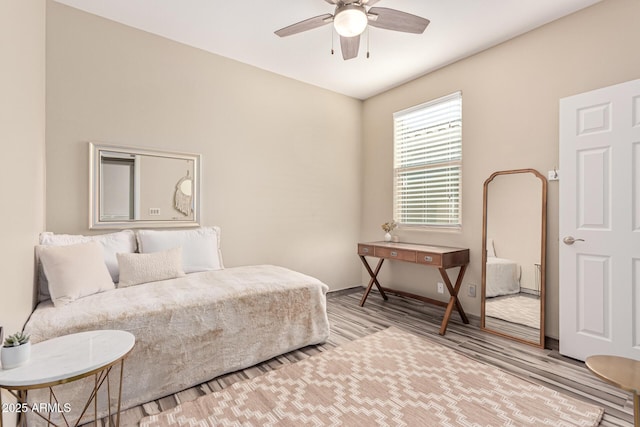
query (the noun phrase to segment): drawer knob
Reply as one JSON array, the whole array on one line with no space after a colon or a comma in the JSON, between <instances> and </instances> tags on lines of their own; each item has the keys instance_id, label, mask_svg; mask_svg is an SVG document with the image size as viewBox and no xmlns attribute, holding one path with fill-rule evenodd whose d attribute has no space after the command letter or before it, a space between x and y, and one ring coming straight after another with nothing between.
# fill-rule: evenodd
<instances>
[{"instance_id":1,"label":"drawer knob","mask_svg":"<svg viewBox=\"0 0 640 427\"><path fill-rule=\"evenodd\" d=\"M430 256L425 256L424 259L426 262L430 262L434 259Z\"/></svg>"},{"instance_id":2,"label":"drawer knob","mask_svg":"<svg viewBox=\"0 0 640 427\"><path fill-rule=\"evenodd\" d=\"M392 251L391 254L391 256L395 257L397 256L397 252L396 251Z\"/></svg>"},{"instance_id":3,"label":"drawer knob","mask_svg":"<svg viewBox=\"0 0 640 427\"><path fill-rule=\"evenodd\" d=\"M369 248L364 248L361 250L365 253L368 253L369 252Z\"/></svg>"}]
</instances>

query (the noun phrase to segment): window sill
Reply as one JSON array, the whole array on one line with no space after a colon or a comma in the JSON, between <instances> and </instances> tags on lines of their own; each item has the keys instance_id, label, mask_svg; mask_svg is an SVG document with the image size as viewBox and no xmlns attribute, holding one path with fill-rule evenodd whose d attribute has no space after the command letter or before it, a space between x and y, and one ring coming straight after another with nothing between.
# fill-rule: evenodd
<instances>
[{"instance_id":1,"label":"window sill","mask_svg":"<svg viewBox=\"0 0 640 427\"><path fill-rule=\"evenodd\" d=\"M419 225L404 225L400 224L397 229L399 231L415 232L413 231L424 232L434 232L445 233L462 234L462 226L441 226Z\"/></svg>"}]
</instances>

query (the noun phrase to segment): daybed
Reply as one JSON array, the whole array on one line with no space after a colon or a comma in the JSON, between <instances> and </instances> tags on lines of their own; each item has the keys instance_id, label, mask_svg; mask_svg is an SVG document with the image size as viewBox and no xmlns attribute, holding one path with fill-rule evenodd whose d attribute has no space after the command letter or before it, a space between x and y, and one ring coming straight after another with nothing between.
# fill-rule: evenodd
<instances>
[{"instance_id":1,"label":"daybed","mask_svg":"<svg viewBox=\"0 0 640 427\"><path fill-rule=\"evenodd\" d=\"M520 286L521 266L516 262L509 259L497 257L494 245L494 240L488 237L486 248L487 248L486 267L486 282L485 297L493 297L505 295L515 294L520 292Z\"/></svg>"},{"instance_id":2,"label":"daybed","mask_svg":"<svg viewBox=\"0 0 640 427\"><path fill-rule=\"evenodd\" d=\"M488 257L486 267L486 297L492 297L506 295L515 294L520 292L520 266L514 261L509 259L493 257Z\"/></svg>"},{"instance_id":3,"label":"daybed","mask_svg":"<svg viewBox=\"0 0 640 427\"><path fill-rule=\"evenodd\" d=\"M315 278L277 266L260 265L194 272L178 277L108 290L83 297L62 305L56 303L56 293L50 280L49 286L54 301L43 301L36 308L25 327L25 332L31 335L33 343L67 334L96 329L117 329L129 331L136 336L136 346L125 362L122 402L123 409L154 400L207 381L222 374L247 367L281 354L308 345L324 342L329 334L325 295L328 287ZM74 411L80 411L93 378L57 387L58 401L70 403ZM29 400L33 402L48 402L48 392L29 393ZM99 416L106 414L103 406ZM191 244L183 241L185 248Z\"/></svg>"}]
</instances>

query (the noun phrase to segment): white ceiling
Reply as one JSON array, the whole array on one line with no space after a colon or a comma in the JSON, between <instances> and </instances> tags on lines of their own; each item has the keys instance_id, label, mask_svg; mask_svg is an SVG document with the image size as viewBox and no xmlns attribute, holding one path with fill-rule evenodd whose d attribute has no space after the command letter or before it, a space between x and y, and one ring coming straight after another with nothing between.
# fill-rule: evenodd
<instances>
[{"instance_id":1,"label":"white ceiling","mask_svg":"<svg viewBox=\"0 0 640 427\"><path fill-rule=\"evenodd\" d=\"M276 37L273 31L302 20L334 11L334 7L324 0L257 0L251 1L223 0L55 0L61 3L158 35L279 74L360 99L367 98L564 16L596 3L601 0L382 0L374 6L400 10L427 18L432 21L423 35L417 35L372 28L369 35L371 57L366 59L366 31L361 43L359 57L344 62L340 53L339 40L334 36L335 55L330 55L333 27L329 25L285 38Z\"/></svg>"}]
</instances>

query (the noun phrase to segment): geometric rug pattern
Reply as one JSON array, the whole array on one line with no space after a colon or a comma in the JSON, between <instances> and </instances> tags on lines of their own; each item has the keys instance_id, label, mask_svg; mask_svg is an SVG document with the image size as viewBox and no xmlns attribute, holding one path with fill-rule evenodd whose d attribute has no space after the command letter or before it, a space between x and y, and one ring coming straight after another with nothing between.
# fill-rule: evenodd
<instances>
[{"instance_id":1,"label":"geometric rug pattern","mask_svg":"<svg viewBox=\"0 0 640 427\"><path fill-rule=\"evenodd\" d=\"M497 297L487 298L485 302L485 314L488 316L501 319L510 322L517 323L537 329L540 329L540 320L541 316L540 305L540 298L534 296L515 294L516 295L501 296Z\"/></svg>"},{"instance_id":2,"label":"geometric rug pattern","mask_svg":"<svg viewBox=\"0 0 640 427\"><path fill-rule=\"evenodd\" d=\"M141 427L188 426L463 426L597 426L602 416L603 409L507 373L495 367L473 360L447 347L392 327L252 379L238 383L219 391L179 405L170 410L144 418L140 423Z\"/></svg>"}]
</instances>

